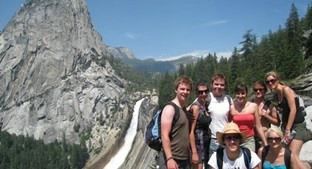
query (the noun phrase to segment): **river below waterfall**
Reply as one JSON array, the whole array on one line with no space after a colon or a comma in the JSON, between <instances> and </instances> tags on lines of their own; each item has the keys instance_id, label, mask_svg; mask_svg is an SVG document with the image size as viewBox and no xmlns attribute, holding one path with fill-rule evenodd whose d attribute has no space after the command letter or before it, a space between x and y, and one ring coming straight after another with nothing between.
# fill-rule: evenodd
<instances>
[{"instance_id":1,"label":"river below waterfall","mask_svg":"<svg viewBox=\"0 0 312 169\"><path fill-rule=\"evenodd\" d=\"M124 144L120 149L115 156L112 157L112 158L104 168L105 169L116 169L120 167L122 165L130 151L136 134L138 124L139 110L144 99L144 98L138 101L137 101L134 107L134 110L130 125L127 131L125 138Z\"/></svg>"}]
</instances>

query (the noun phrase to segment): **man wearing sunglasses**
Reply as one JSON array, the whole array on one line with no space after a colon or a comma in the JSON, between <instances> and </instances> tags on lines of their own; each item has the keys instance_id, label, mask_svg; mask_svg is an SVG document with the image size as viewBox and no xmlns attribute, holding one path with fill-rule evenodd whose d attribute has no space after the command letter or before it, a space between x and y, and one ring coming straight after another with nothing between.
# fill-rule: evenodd
<instances>
[{"instance_id":1,"label":"man wearing sunglasses","mask_svg":"<svg viewBox=\"0 0 312 169\"><path fill-rule=\"evenodd\" d=\"M253 152L246 148L240 146L240 144L244 143L246 137L245 133L241 132L240 131L236 123L231 122L226 124L224 129L223 132L217 132L217 138L219 143L224 145L225 148L219 149L212 155L208 163L210 166L210 168L217 169L227 169L231 168L240 169L258 168L258 164L259 164L261 160L259 158L256 153ZM222 154L221 156L219 155Z\"/></svg>"}]
</instances>

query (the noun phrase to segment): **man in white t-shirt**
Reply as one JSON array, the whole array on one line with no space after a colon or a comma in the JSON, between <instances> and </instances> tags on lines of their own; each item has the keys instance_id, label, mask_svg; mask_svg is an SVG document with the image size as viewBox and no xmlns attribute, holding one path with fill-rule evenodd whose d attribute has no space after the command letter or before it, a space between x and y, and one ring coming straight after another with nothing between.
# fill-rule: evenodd
<instances>
[{"instance_id":1,"label":"man in white t-shirt","mask_svg":"<svg viewBox=\"0 0 312 169\"><path fill-rule=\"evenodd\" d=\"M240 131L236 123L231 122L226 124L224 129L223 132L217 132L217 140L224 145L225 148L221 148L222 155L223 153L222 158L219 164L218 163L218 158L221 158L219 153L221 153L218 151L213 153L208 163L210 167L210 168L217 169L246 169L248 168L257 169L260 162L261 161L257 155L252 151L246 148L245 147L243 151L243 148L239 146L245 141L246 137L245 133L241 132ZM248 157L245 156L250 156Z\"/></svg>"},{"instance_id":2,"label":"man in white t-shirt","mask_svg":"<svg viewBox=\"0 0 312 169\"><path fill-rule=\"evenodd\" d=\"M224 91L227 85L227 83L225 75L221 74L218 74L214 75L211 82L212 92L209 93L209 102L208 106L209 114L210 115L212 120L209 127L210 127L211 133L211 141L209 151L209 155L210 157L212 153L216 151L219 146L219 144L216 138L216 133L222 131L223 127L232 119L229 119L230 105L233 104L231 97L225 94Z\"/></svg>"}]
</instances>

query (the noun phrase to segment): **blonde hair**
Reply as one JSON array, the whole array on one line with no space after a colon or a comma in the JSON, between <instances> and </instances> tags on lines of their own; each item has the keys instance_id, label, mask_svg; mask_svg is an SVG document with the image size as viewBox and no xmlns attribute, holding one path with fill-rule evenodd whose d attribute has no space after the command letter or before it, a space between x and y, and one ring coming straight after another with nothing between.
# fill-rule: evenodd
<instances>
[{"instance_id":1,"label":"blonde hair","mask_svg":"<svg viewBox=\"0 0 312 169\"><path fill-rule=\"evenodd\" d=\"M268 76L271 76L278 80L280 84L285 85L284 81L283 83L278 73L274 71L269 71L271 72L266 73L264 80L265 82Z\"/></svg>"},{"instance_id":2,"label":"blonde hair","mask_svg":"<svg viewBox=\"0 0 312 169\"><path fill-rule=\"evenodd\" d=\"M265 134L266 134L266 138L270 137L269 136L270 131L271 132L275 132L276 133L282 138L283 138L283 133L280 127L274 125L270 125L272 126L267 130Z\"/></svg>"}]
</instances>

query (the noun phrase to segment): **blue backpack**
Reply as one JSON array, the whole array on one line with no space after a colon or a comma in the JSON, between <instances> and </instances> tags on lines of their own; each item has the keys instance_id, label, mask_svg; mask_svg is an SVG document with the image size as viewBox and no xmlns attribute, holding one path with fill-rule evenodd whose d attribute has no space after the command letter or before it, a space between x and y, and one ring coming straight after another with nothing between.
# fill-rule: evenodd
<instances>
[{"instance_id":1,"label":"blue backpack","mask_svg":"<svg viewBox=\"0 0 312 169\"><path fill-rule=\"evenodd\" d=\"M157 111L157 112L148 124L146 129L145 136L145 143L151 148L157 151L160 151L162 147L161 136L161 118L162 110L163 109ZM172 128L177 121L178 121L179 117L179 108L176 104L172 102L169 102L165 105L169 105L168 104L173 106L175 110L175 114L173 119L172 126Z\"/></svg>"}]
</instances>

